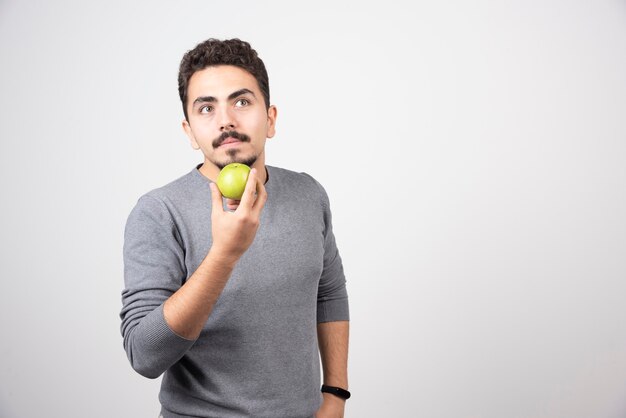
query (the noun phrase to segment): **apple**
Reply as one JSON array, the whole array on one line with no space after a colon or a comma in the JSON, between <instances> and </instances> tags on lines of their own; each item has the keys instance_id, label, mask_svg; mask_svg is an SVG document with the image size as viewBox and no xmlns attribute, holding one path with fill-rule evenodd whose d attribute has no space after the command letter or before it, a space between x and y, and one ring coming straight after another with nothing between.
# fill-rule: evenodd
<instances>
[{"instance_id":1,"label":"apple","mask_svg":"<svg viewBox=\"0 0 626 418\"><path fill-rule=\"evenodd\" d=\"M217 185L222 195L227 198L235 200L240 200L244 192L246 184L250 172L250 168L247 165L239 163L232 163L225 166L220 172L217 178Z\"/></svg>"}]
</instances>

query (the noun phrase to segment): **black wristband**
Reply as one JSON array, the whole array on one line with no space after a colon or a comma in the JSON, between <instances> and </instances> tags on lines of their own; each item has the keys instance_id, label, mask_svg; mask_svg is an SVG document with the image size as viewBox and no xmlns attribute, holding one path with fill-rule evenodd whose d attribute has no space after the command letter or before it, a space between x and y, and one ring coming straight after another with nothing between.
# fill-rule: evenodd
<instances>
[{"instance_id":1,"label":"black wristband","mask_svg":"<svg viewBox=\"0 0 626 418\"><path fill-rule=\"evenodd\" d=\"M351 393L348 391L344 389L337 387L322 385L321 389L321 393L322 392L330 393L341 398L345 400L349 399L351 397Z\"/></svg>"}]
</instances>

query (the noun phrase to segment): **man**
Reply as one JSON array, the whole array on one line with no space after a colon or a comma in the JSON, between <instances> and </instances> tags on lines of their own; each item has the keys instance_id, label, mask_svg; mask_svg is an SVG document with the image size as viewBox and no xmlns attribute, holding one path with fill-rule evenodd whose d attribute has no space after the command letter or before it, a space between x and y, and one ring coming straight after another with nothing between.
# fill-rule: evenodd
<instances>
[{"instance_id":1,"label":"man","mask_svg":"<svg viewBox=\"0 0 626 418\"><path fill-rule=\"evenodd\" d=\"M274 136L278 109L270 104L268 76L263 63L248 43L235 39L222 41L209 39L184 55L179 70L179 92L185 117L182 126L194 149L202 150L204 162L182 177L139 198L126 223L124 248L125 288L122 294L121 328L125 349L133 369L151 379L164 373L160 394L162 417L342 417L347 396L348 305L343 268L333 234L328 198L322 186L308 175L265 165L265 140ZM252 167L241 201L224 200L214 182L221 168L235 161ZM320 355L323 368L324 384L320 393Z\"/></svg>"}]
</instances>

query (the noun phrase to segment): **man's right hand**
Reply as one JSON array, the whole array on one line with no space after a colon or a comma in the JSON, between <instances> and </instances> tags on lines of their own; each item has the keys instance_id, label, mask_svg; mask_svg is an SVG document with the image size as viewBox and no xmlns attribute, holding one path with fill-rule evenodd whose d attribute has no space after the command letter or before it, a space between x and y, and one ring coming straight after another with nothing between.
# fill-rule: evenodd
<instances>
[{"instance_id":1,"label":"man's right hand","mask_svg":"<svg viewBox=\"0 0 626 418\"><path fill-rule=\"evenodd\" d=\"M260 223L260 215L267 199L267 192L257 174L257 170L253 168L250 172L244 193L235 211L225 211L223 207L222 196L216 184L210 183L212 198L212 243L211 252L226 261L235 262L239 259L252 243Z\"/></svg>"}]
</instances>

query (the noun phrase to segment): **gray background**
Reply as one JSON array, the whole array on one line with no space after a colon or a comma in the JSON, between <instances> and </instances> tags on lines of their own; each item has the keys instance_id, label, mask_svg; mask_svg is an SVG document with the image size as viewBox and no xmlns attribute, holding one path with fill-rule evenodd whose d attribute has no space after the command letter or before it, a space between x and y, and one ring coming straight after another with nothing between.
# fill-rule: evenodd
<instances>
[{"instance_id":1,"label":"gray background","mask_svg":"<svg viewBox=\"0 0 626 418\"><path fill-rule=\"evenodd\" d=\"M434 417L457 418L622 417L626 415L626 55L626 4L616 0L352 2L0 1L0 176L1 182L0 417L157 417L159 381L145 379L132 371L123 351L119 327L123 232L126 217L140 195L186 173L203 158L191 149L180 127L182 114L177 93L177 67L183 53L208 37L240 37L250 41L268 65L273 103L279 107L278 134L267 145L268 164L309 172L323 183L331 198L336 234L348 275L352 314L349 417Z\"/></svg>"}]
</instances>

